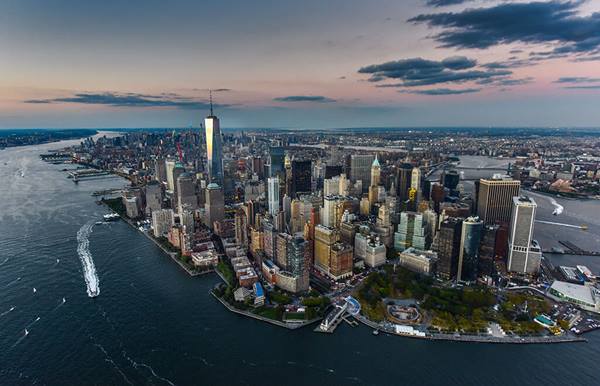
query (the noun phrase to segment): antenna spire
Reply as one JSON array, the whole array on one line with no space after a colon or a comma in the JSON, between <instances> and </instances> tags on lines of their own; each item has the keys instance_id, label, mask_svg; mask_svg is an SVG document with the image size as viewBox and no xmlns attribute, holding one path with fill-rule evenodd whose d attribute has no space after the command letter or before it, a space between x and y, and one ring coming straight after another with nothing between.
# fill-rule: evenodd
<instances>
[{"instance_id":1,"label":"antenna spire","mask_svg":"<svg viewBox=\"0 0 600 386\"><path fill-rule=\"evenodd\" d=\"M210 115L213 116L213 108L212 95L212 91L213 90L209 89L209 93L210 109Z\"/></svg>"}]
</instances>

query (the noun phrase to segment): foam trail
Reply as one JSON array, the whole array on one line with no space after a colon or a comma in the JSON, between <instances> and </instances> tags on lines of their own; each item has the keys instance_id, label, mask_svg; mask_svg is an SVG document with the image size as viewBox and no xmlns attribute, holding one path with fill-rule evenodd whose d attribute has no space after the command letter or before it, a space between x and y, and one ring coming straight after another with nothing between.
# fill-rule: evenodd
<instances>
[{"instance_id":1,"label":"foam trail","mask_svg":"<svg viewBox=\"0 0 600 386\"><path fill-rule=\"evenodd\" d=\"M173 382L166 378L160 376L156 373L152 367L142 362L143 363L138 363L130 357L127 354L123 349L122 353L123 357L127 359L132 365L136 370L139 367L144 367L149 370L153 377L166 383L172 386L176 386Z\"/></svg>"},{"instance_id":2,"label":"foam trail","mask_svg":"<svg viewBox=\"0 0 600 386\"><path fill-rule=\"evenodd\" d=\"M8 263L9 258L7 257L1 264L0 262L0 266L3 266L7 261Z\"/></svg>"},{"instance_id":3,"label":"foam trail","mask_svg":"<svg viewBox=\"0 0 600 386\"><path fill-rule=\"evenodd\" d=\"M99 348L103 353L105 356L105 361L111 364L114 368L123 378L129 385L133 385L133 383L129 380L125 374L113 360L103 346L95 342L95 346Z\"/></svg>"},{"instance_id":4,"label":"foam trail","mask_svg":"<svg viewBox=\"0 0 600 386\"><path fill-rule=\"evenodd\" d=\"M25 328L26 329L30 328L32 326L40 320L41 318L38 316L35 320L28 324Z\"/></svg>"},{"instance_id":5,"label":"foam trail","mask_svg":"<svg viewBox=\"0 0 600 386\"><path fill-rule=\"evenodd\" d=\"M0 316L4 316L9 313L13 311L16 307L14 306L13 305L10 309L0 314Z\"/></svg>"},{"instance_id":6,"label":"foam trail","mask_svg":"<svg viewBox=\"0 0 600 386\"><path fill-rule=\"evenodd\" d=\"M6 285L5 286L4 288L8 287L13 284L21 280L21 277L18 277L18 278L10 282Z\"/></svg>"},{"instance_id":7,"label":"foam trail","mask_svg":"<svg viewBox=\"0 0 600 386\"><path fill-rule=\"evenodd\" d=\"M562 205L558 204L556 200L554 198L550 198L551 205L552 204L555 208L553 214L559 215L563 213L564 208Z\"/></svg>"},{"instance_id":8,"label":"foam trail","mask_svg":"<svg viewBox=\"0 0 600 386\"><path fill-rule=\"evenodd\" d=\"M94 221L90 221L82 226L77 233L78 246L77 251L82 264L84 279L86 283L88 296L93 297L98 296L100 292L99 285L99 281L91 254L89 248L89 236L92 231Z\"/></svg>"}]
</instances>

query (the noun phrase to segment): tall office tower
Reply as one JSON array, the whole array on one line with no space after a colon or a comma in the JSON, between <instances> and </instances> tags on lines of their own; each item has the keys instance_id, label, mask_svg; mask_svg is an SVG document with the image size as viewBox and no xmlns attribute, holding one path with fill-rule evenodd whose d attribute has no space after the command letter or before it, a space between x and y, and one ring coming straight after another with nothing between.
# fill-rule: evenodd
<instances>
[{"instance_id":1,"label":"tall office tower","mask_svg":"<svg viewBox=\"0 0 600 386\"><path fill-rule=\"evenodd\" d=\"M337 280L352 276L353 258L353 247L347 244L339 242L337 242L331 246L331 251L329 268L327 273L332 279Z\"/></svg>"},{"instance_id":2,"label":"tall office tower","mask_svg":"<svg viewBox=\"0 0 600 386\"><path fill-rule=\"evenodd\" d=\"M312 254L308 250L310 243L303 238L301 234L296 234L288 240L287 249L287 270L297 277L297 292L307 291L309 288L309 278L311 259Z\"/></svg>"},{"instance_id":3,"label":"tall office tower","mask_svg":"<svg viewBox=\"0 0 600 386\"><path fill-rule=\"evenodd\" d=\"M247 216L243 209L238 209L235 213L234 221L235 229L235 235L236 243L241 246L246 246L248 242L247 221Z\"/></svg>"},{"instance_id":4,"label":"tall office tower","mask_svg":"<svg viewBox=\"0 0 600 386\"><path fill-rule=\"evenodd\" d=\"M205 205L205 217L206 225L211 229L213 229L215 221L220 221L224 219L224 199L223 190L215 183L210 183L207 187L205 196L206 200Z\"/></svg>"},{"instance_id":5,"label":"tall office tower","mask_svg":"<svg viewBox=\"0 0 600 386\"><path fill-rule=\"evenodd\" d=\"M460 251L460 244L462 223L462 219L461 219L451 217L444 220L440 225L439 230L432 246L432 250L438 252L437 272L440 277L448 280L453 278L457 272L459 249Z\"/></svg>"},{"instance_id":6,"label":"tall office tower","mask_svg":"<svg viewBox=\"0 0 600 386\"><path fill-rule=\"evenodd\" d=\"M175 181L173 177L173 171L175 167L176 161L172 160L166 160L165 163L166 174L167 184L167 190L171 192L175 191Z\"/></svg>"},{"instance_id":7,"label":"tall office tower","mask_svg":"<svg viewBox=\"0 0 600 386\"><path fill-rule=\"evenodd\" d=\"M174 214L172 209L160 209L152 212L152 219L153 235L157 238L166 236L171 228L174 224Z\"/></svg>"},{"instance_id":8,"label":"tall office tower","mask_svg":"<svg viewBox=\"0 0 600 386\"><path fill-rule=\"evenodd\" d=\"M433 203L434 211L439 214L440 212L440 204L444 201L445 195L445 191L444 187L440 184L434 182L431 186L431 191L430 196L431 200Z\"/></svg>"},{"instance_id":9,"label":"tall office tower","mask_svg":"<svg viewBox=\"0 0 600 386\"><path fill-rule=\"evenodd\" d=\"M380 185L381 173L381 169L380 162L379 164L377 153L372 163L371 167L371 171L370 186L376 186Z\"/></svg>"},{"instance_id":10,"label":"tall office tower","mask_svg":"<svg viewBox=\"0 0 600 386\"><path fill-rule=\"evenodd\" d=\"M409 199L409 190L411 186L412 172L413 168L411 164L407 163L403 163L397 170L396 181L397 196L401 204L405 202Z\"/></svg>"},{"instance_id":11,"label":"tall office tower","mask_svg":"<svg viewBox=\"0 0 600 386\"><path fill-rule=\"evenodd\" d=\"M173 190L172 190L175 203L172 207L175 207L177 198L177 180L179 176L185 173L185 169L183 165L179 162L176 162L173 169L171 171L172 176L171 176L173 183Z\"/></svg>"},{"instance_id":12,"label":"tall office tower","mask_svg":"<svg viewBox=\"0 0 600 386\"><path fill-rule=\"evenodd\" d=\"M270 218L266 218L262 221L263 239L263 246L265 254L269 259L275 259L277 251L277 239L276 241L277 234L276 230L272 221Z\"/></svg>"},{"instance_id":13,"label":"tall office tower","mask_svg":"<svg viewBox=\"0 0 600 386\"><path fill-rule=\"evenodd\" d=\"M283 202L282 206L283 208L284 220L286 227L290 225L291 217L291 205L292 201L290 197L286 193L283 198Z\"/></svg>"},{"instance_id":14,"label":"tall office tower","mask_svg":"<svg viewBox=\"0 0 600 386\"><path fill-rule=\"evenodd\" d=\"M181 226L185 229L185 233L189 234L193 233L195 229L195 225L194 212L188 209L183 209L179 214L180 222Z\"/></svg>"},{"instance_id":15,"label":"tall office tower","mask_svg":"<svg viewBox=\"0 0 600 386\"><path fill-rule=\"evenodd\" d=\"M327 164L325 167L325 173L324 177L325 179L329 179L333 177L341 175L343 172L343 167L340 165L331 165Z\"/></svg>"},{"instance_id":16,"label":"tall office tower","mask_svg":"<svg viewBox=\"0 0 600 386\"><path fill-rule=\"evenodd\" d=\"M427 209L422 213L423 217L423 221L426 229L426 245L430 245L437 232L438 228L438 215L432 209Z\"/></svg>"},{"instance_id":17,"label":"tall office tower","mask_svg":"<svg viewBox=\"0 0 600 386\"><path fill-rule=\"evenodd\" d=\"M374 161L375 157L372 155L362 155L352 154L350 160L350 173L351 181L355 183L360 180L362 183L362 187L363 193L370 185L371 171L371 167Z\"/></svg>"},{"instance_id":18,"label":"tall office tower","mask_svg":"<svg viewBox=\"0 0 600 386\"><path fill-rule=\"evenodd\" d=\"M285 176L284 161L285 157L284 148L276 146L278 147L271 147L269 154L270 163L269 172L269 177L277 177L283 181Z\"/></svg>"},{"instance_id":19,"label":"tall office tower","mask_svg":"<svg viewBox=\"0 0 600 386\"><path fill-rule=\"evenodd\" d=\"M288 270L288 243L292 238L292 236L286 233L279 233L275 235L274 243L276 243L276 248L277 253L276 254L275 261L278 267L284 270Z\"/></svg>"},{"instance_id":20,"label":"tall office tower","mask_svg":"<svg viewBox=\"0 0 600 386\"><path fill-rule=\"evenodd\" d=\"M211 98L211 104L210 115L205 118L205 129L206 141L207 157L209 176L209 181L222 187L224 178L223 169L223 159L222 140L219 119L213 114L212 103L212 96Z\"/></svg>"},{"instance_id":21,"label":"tall office tower","mask_svg":"<svg viewBox=\"0 0 600 386\"><path fill-rule=\"evenodd\" d=\"M483 222L477 217L468 217L463 221L462 226L461 238L457 274L457 281L473 281L477 280L480 249L481 240L483 235Z\"/></svg>"},{"instance_id":22,"label":"tall office tower","mask_svg":"<svg viewBox=\"0 0 600 386\"><path fill-rule=\"evenodd\" d=\"M392 247L394 239L394 228L391 222L391 213L389 209L386 205L380 205L378 211L378 216L374 228L382 243L387 247Z\"/></svg>"},{"instance_id":23,"label":"tall office tower","mask_svg":"<svg viewBox=\"0 0 600 386\"><path fill-rule=\"evenodd\" d=\"M511 221L510 226L509 247L509 251L507 267L508 271L526 274L532 274L537 273L540 267L541 259L541 250L536 241L532 239L534 232L534 224L537 205L532 198L525 196L513 197L513 204Z\"/></svg>"},{"instance_id":24,"label":"tall office tower","mask_svg":"<svg viewBox=\"0 0 600 386\"><path fill-rule=\"evenodd\" d=\"M400 222L394 236L394 249L399 253L410 247L413 247L420 250L425 250L427 238L426 228L422 214L414 212L402 212L400 216Z\"/></svg>"},{"instance_id":25,"label":"tall office tower","mask_svg":"<svg viewBox=\"0 0 600 386\"><path fill-rule=\"evenodd\" d=\"M312 182L311 178L312 174L312 162L309 160L293 160L291 163L291 171L290 190L289 195L293 198L302 193L310 193L312 190Z\"/></svg>"},{"instance_id":26,"label":"tall office tower","mask_svg":"<svg viewBox=\"0 0 600 386\"><path fill-rule=\"evenodd\" d=\"M513 197L519 196L520 186L520 181L510 179L509 177L504 177L497 175L490 179L481 179L480 182L477 211L477 215L484 221L485 225L502 224L508 224L511 220L511 214L513 203Z\"/></svg>"},{"instance_id":27,"label":"tall office tower","mask_svg":"<svg viewBox=\"0 0 600 386\"><path fill-rule=\"evenodd\" d=\"M145 187L146 207L146 213L150 214L154 211L162 209L163 196L162 185L159 181L154 180L147 183Z\"/></svg>"},{"instance_id":28,"label":"tall office tower","mask_svg":"<svg viewBox=\"0 0 600 386\"><path fill-rule=\"evenodd\" d=\"M167 182L167 172L165 160L164 158L158 158L154 160L155 175L155 179L160 182L163 183Z\"/></svg>"},{"instance_id":29,"label":"tall office tower","mask_svg":"<svg viewBox=\"0 0 600 386\"><path fill-rule=\"evenodd\" d=\"M196 187L193 174L189 173L183 173L177 178L176 183L177 201L178 211L181 213L183 206L193 210L197 209L198 203L196 192Z\"/></svg>"},{"instance_id":30,"label":"tall office tower","mask_svg":"<svg viewBox=\"0 0 600 386\"><path fill-rule=\"evenodd\" d=\"M327 227L335 227L336 221L336 207L339 197L340 196L325 196L323 202L323 207L321 211L321 224Z\"/></svg>"},{"instance_id":31,"label":"tall office tower","mask_svg":"<svg viewBox=\"0 0 600 386\"><path fill-rule=\"evenodd\" d=\"M355 237L354 248L354 254L357 259L362 259L367 266L372 267L376 267L385 264L386 260L386 248L377 235L373 234L357 233Z\"/></svg>"},{"instance_id":32,"label":"tall office tower","mask_svg":"<svg viewBox=\"0 0 600 386\"><path fill-rule=\"evenodd\" d=\"M338 240L338 232L334 229L320 225L316 225L314 233L314 267L321 272L325 274L329 274L330 259L332 247Z\"/></svg>"},{"instance_id":33,"label":"tall office tower","mask_svg":"<svg viewBox=\"0 0 600 386\"><path fill-rule=\"evenodd\" d=\"M280 192L279 183L279 177L269 177L267 182L268 184L268 206L269 212L272 216L276 216L279 211L279 196Z\"/></svg>"},{"instance_id":34,"label":"tall office tower","mask_svg":"<svg viewBox=\"0 0 600 386\"><path fill-rule=\"evenodd\" d=\"M417 205L421 202L422 194L422 176L421 171L419 167L413 167L411 174L411 187L409 193L409 198L413 200L412 207L413 205L413 210L417 210ZM414 198L410 196L414 194Z\"/></svg>"},{"instance_id":35,"label":"tall office tower","mask_svg":"<svg viewBox=\"0 0 600 386\"><path fill-rule=\"evenodd\" d=\"M459 173L455 170L451 170L443 173L442 176L443 181L442 182L444 187L446 188L451 192L455 192L460 181L460 177Z\"/></svg>"},{"instance_id":36,"label":"tall office tower","mask_svg":"<svg viewBox=\"0 0 600 386\"><path fill-rule=\"evenodd\" d=\"M323 189L323 195L326 196L335 195L339 195L340 193L339 187L340 185L340 180L339 176L337 176L332 178L326 179L324 180Z\"/></svg>"},{"instance_id":37,"label":"tall office tower","mask_svg":"<svg viewBox=\"0 0 600 386\"><path fill-rule=\"evenodd\" d=\"M483 276L492 276L495 272L495 264L494 264L496 257L495 248L496 240L496 236L498 232L499 226L494 225L492 226L485 226L480 246L480 253L478 267L478 275Z\"/></svg>"},{"instance_id":38,"label":"tall office tower","mask_svg":"<svg viewBox=\"0 0 600 386\"><path fill-rule=\"evenodd\" d=\"M344 173L339 176L339 194L343 196L349 196L350 194L350 180L348 180L347 175Z\"/></svg>"}]
</instances>

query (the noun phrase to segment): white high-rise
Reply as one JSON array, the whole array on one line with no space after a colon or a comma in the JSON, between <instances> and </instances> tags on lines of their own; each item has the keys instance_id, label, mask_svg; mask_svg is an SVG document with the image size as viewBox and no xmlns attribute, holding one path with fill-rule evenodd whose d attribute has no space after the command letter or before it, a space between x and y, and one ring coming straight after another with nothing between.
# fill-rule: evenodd
<instances>
[{"instance_id":1,"label":"white high-rise","mask_svg":"<svg viewBox=\"0 0 600 386\"><path fill-rule=\"evenodd\" d=\"M279 177L269 177L268 180L268 202L269 212L272 216L276 216L279 210L279 194L280 190L279 185Z\"/></svg>"},{"instance_id":2,"label":"white high-rise","mask_svg":"<svg viewBox=\"0 0 600 386\"><path fill-rule=\"evenodd\" d=\"M524 196L513 197L513 204L509 238L509 251L507 269L512 272L532 274L539 270L541 261L541 250L538 244L533 240L535 216L537 207L536 203L532 198Z\"/></svg>"}]
</instances>

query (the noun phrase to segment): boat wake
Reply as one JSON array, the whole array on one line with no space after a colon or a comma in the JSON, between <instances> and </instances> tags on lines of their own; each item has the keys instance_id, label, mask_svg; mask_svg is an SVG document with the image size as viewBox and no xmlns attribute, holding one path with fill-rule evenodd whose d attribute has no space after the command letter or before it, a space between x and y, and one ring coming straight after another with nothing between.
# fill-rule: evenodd
<instances>
[{"instance_id":1,"label":"boat wake","mask_svg":"<svg viewBox=\"0 0 600 386\"><path fill-rule=\"evenodd\" d=\"M550 201L551 203L554 207L555 208L553 212L554 215L559 215L563 213L564 209L564 208L562 205L558 204L556 200L554 198L550 198Z\"/></svg>"},{"instance_id":2,"label":"boat wake","mask_svg":"<svg viewBox=\"0 0 600 386\"><path fill-rule=\"evenodd\" d=\"M133 368L138 369L138 367L142 367L147 369L154 378L164 382L172 386L176 386L175 385L172 381L157 374L154 369L150 366L144 363L139 363L137 362L127 355L127 354L123 349L122 353L123 357L128 360L131 364Z\"/></svg>"},{"instance_id":3,"label":"boat wake","mask_svg":"<svg viewBox=\"0 0 600 386\"><path fill-rule=\"evenodd\" d=\"M6 263L8 262L9 258L7 257L1 264L0 262L0 266L2 266Z\"/></svg>"},{"instance_id":4,"label":"boat wake","mask_svg":"<svg viewBox=\"0 0 600 386\"><path fill-rule=\"evenodd\" d=\"M13 306L8 310L6 311L1 313L0 316L4 316L11 312L15 309L15 306Z\"/></svg>"},{"instance_id":5,"label":"boat wake","mask_svg":"<svg viewBox=\"0 0 600 386\"><path fill-rule=\"evenodd\" d=\"M99 281L91 254L89 248L89 236L92 231L94 221L90 221L81 227L77 233L77 238L78 244L77 251L82 264L84 279L86 283L88 296L92 298L98 296L100 292L99 285Z\"/></svg>"},{"instance_id":6,"label":"boat wake","mask_svg":"<svg viewBox=\"0 0 600 386\"><path fill-rule=\"evenodd\" d=\"M6 288L15 283L21 280L21 277L18 277L18 278L12 281L7 284L6 284L4 288Z\"/></svg>"}]
</instances>

